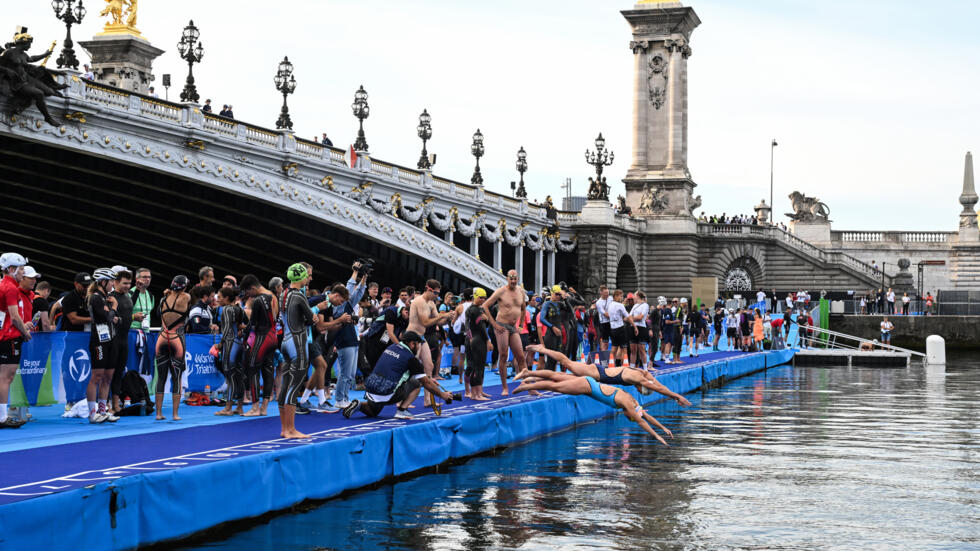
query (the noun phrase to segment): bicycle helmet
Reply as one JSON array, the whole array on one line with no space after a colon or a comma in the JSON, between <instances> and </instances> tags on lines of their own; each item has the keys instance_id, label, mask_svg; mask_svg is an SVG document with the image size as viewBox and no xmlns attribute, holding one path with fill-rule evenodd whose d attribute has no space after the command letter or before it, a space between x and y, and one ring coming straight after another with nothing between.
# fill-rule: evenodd
<instances>
[{"instance_id":1,"label":"bicycle helmet","mask_svg":"<svg viewBox=\"0 0 980 551\"><path fill-rule=\"evenodd\" d=\"M93 278L98 282L112 280L117 280L116 272L109 268L97 268L93 273Z\"/></svg>"},{"instance_id":2,"label":"bicycle helmet","mask_svg":"<svg viewBox=\"0 0 980 551\"><path fill-rule=\"evenodd\" d=\"M0 255L0 269L5 270L10 267L26 266L28 259L17 253L9 252Z\"/></svg>"},{"instance_id":3,"label":"bicycle helmet","mask_svg":"<svg viewBox=\"0 0 980 551\"><path fill-rule=\"evenodd\" d=\"M174 291L183 291L188 286L189 282L188 278L183 275L178 275L173 278L170 289Z\"/></svg>"}]
</instances>

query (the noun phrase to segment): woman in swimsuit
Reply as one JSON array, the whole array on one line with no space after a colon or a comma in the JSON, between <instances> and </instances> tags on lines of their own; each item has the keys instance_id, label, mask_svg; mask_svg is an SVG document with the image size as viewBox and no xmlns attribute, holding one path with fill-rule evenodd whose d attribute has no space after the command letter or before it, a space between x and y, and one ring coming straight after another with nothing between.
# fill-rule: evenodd
<instances>
[{"instance_id":1,"label":"woman in swimsuit","mask_svg":"<svg viewBox=\"0 0 980 551\"><path fill-rule=\"evenodd\" d=\"M692 405L685 397L672 391L658 381L655 377L645 370L622 367L610 367L573 361L559 352L547 349L539 345L532 345L529 350L545 355L555 360L566 370L577 376L584 377L591 377L600 383L609 385L630 386L635 386L641 394L648 395L652 392L657 392L676 401L680 405L686 407ZM515 380L527 378L536 376L536 372L525 371L516 376Z\"/></svg>"},{"instance_id":2,"label":"woman in swimsuit","mask_svg":"<svg viewBox=\"0 0 980 551\"><path fill-rule=\"evenodd\" d=\"M163 420L162 407L164 391L168 375L170 375L172 396L173 420L181 420L178 414L182 388L182 377L185 367L185 344L184 327L192 298L185 290L188 284L188 277L179 274L173 279L170 289L165 290L160 303L161 329L156 345L156 365L157 373L156 396L156 420Z\"/></svg>"},{"instance_id":3,"label":"woman in swimsuit","mask_svg":"<svg viewBox=\"0 0 980 551\"><path fill-rule=\"evenodd\" d=\"M542 379L533 382L529 381L524 381L514 390L514 394L532 390L552 391L568 395L585 395L614 409L622 409L626 416L667 447L666 441L649 425L652 424L661 429L667 436L672 437L671 431L662 425L653 417L646 413L636 399L626 392L611 386L597 382L594 378L589 376L581 377L574 375L544 370L533 371L533 376Z\"/></svg>"}]
</instances>

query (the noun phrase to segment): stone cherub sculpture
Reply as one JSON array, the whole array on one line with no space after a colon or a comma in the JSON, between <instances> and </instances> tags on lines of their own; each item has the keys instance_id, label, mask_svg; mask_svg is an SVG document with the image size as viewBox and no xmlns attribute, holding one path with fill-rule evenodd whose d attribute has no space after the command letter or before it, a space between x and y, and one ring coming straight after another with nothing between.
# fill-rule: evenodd
<instances>
[{"instance_id":1,"label":"stone cherub sculpture","mask_svg":"<svg viewBox=\"0 0 980 551\"><path fill-rule=\"evenodd\" d=\"M27 53L33 43L33 38L27 32L27 27L20 27L12 42L5 45L0 56L0 97L8 98L8 111L12 114L21 113L32 103L37 107L47 122L53 126L61 125L51 115L44 99L49 96L63 97L59 90L66 89L67 85L57 83L51 75L58 73L31 64L45 59L51 55L51 50L32 56Z\"/></svg>"},{"instance_id":2,"label":"stone cherub sculpture","mask_svg":"<svg viewBox=\"0 0 980 551\"><path fill-rule=\"evenodd\" d=\"M828 221L830 210L828 206L815 197L808 197L797 191L795 191L789 195L794 213L786 213L792 220L805 222Z\"/></svg>"},{"instance_id":3,"label":"stone cherub sculpture","mask_svg":"<svg viewBox=\"0 0 980 551\"><path fill-rule=\"evenodd\" d=\"M602 177L598 180L591 177L589 179L589 188L587 198L589 200L597 200L608 201L609 191L609 187L606 182L606 178Z\"/></svg>"}]
</instances>

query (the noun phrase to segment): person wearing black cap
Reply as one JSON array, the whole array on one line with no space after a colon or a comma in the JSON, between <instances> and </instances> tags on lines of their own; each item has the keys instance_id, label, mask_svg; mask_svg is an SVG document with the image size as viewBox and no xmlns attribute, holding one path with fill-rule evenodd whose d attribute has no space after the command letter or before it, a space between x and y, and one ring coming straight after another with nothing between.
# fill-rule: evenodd
<instances>
[{"instance_id":1,"label":"person wearing black cap","mask_svg":"<svg viewBox=\"0 0 980 551\"><path fill-rule=\"evenodd\" d=\"M422 363L417 356L424 339L417 332L405 331L401 336L400 342L389 346L381 356L370 376L366 379L364 401L353 400L343 411L344 417L349 418L358 410L368 417L377 417L387 405L397 404L398 408L395 419L410 419L414 416L408 411L408 407L417 397L421 387L444 400L447 404L452 403L455 395L444 390L426 374Z\"/></svg>"},{"instance_id":2,"label":"person wearing black cap","mask_svg":"<svg viewBox=\"0 0 980 551\"><path fill-rule=\"evenodd\" d=\"M78 332L86 331L91 322L86 300L87 288L93 281L91 275L85 272L79 272L74 279L74 289L64 294L59 301L62 314L61 331Z\"/></svg>"}]
</instances>

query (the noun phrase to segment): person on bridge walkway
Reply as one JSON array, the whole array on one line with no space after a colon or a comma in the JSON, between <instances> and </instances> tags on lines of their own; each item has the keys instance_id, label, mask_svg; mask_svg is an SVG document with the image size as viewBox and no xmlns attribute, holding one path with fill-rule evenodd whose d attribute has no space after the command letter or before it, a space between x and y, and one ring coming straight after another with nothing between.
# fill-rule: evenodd
<instances>
[{"instance_id":1,"label":"person on bridge walkway","mask_svg":"<svg viewBox=\"0 0 980 551\"><path fill-rule=\"evenodd\" d=\"M185 290L190 282L185 275L178 275L172 281L170 288L165 291L160 303L161 331L156 344L156 386L155 390L156 406L156 420L164 420L162 412L163 397L168 376L170 376L172 399L172 420L181 420L178 413L182 391L182 376L185 369L185 342L184 327L190 307L191 297Z\"/></svg>"},{"instance_id":2,"label":"person on bridge walkway","mask_svg":"<svg viewBox=\"0 0 980 551\"><path fill-rule=\"evenodd\" d=\"M515 394L525 391L550 391L568 395L585 395L612 408L623 410L626 416L667 447L667 442L649 425L652 424L661 429L667 436L672 437L671 431L659 423L656 419L645 412L643 408L634 397L624 391L608 385L599 383L596 379L590 376L581 377L567 373L561 373L548 370L540 370L532 373L535 380L525 380L514 390Z\"/></svg>"}]
</instances>

